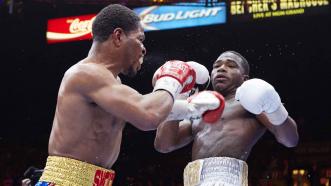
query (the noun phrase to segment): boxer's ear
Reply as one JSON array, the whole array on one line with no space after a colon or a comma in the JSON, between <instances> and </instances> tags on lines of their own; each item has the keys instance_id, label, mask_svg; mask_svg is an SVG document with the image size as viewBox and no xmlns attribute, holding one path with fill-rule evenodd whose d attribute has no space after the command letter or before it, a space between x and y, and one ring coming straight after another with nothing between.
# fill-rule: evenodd
<instances>
[{"instance_id":1,"label":"boxer's ear","mask_svg":"<svg viewBox=\"0 0 331 186\"><path fill-rule=\"evenodd\" d=\"M112 40L115 46L118 47L120 46L122 41L123 41L124 38L123 38L125 35L124 30L121 28L118 28L114 29L114 30L110 37L112 37Z\"/></svg>"},{"instance_id":2,"label":"boxer's ear","mask_svg":"<svg viewBox=\"0 0 331 186\"><path fill-rule=\"evenodd\" d=\"M249 79L249 75L243 75L243 80L245 81Z\"/></svg>"}]
</instances>

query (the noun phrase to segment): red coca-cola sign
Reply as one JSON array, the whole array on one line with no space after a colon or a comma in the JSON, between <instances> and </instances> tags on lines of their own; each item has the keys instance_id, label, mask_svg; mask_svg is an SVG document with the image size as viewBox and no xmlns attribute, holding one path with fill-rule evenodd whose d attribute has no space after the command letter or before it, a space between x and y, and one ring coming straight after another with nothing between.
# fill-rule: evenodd
<instances>
[{"instance_id":1,"label":"red coca-cola sign","mask_svg":"<svg viewBox=\"0 0 331 186\"><path fill-rule=\"evenodd\" d=\"M91 14L89 15L77 16L73 17L69 17L53 19L48 20L47 32L46 35L47 39L47 43L52 44L50 43L66 42L71 41L84 40L91 39L92 37L91 30L92 32L92 27L93 19L94 21L96 15L95 14Z\"/></svg>"}]
</instances>

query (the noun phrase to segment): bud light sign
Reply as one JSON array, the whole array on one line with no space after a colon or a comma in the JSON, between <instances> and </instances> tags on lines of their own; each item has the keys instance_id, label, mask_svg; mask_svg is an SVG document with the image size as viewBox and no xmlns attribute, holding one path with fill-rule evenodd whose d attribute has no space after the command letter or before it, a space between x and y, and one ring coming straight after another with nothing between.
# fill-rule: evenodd
<instances>
[{"instance_id":1,"label":"bud light sign","mask_svg":"<svg viewBox=\"0 0 331 186\"><path fill-rule=\"evenodd\" d=\"M140 16L142 25L145 31L162 30L171 29L200 26L216 24L221 24L226 22L226 10L225 3L220 3L215 6L211 7L193 6L176 6L172 5L164 6L154 6L137 8L133 10Z\"/></svg>"}]
</instances>

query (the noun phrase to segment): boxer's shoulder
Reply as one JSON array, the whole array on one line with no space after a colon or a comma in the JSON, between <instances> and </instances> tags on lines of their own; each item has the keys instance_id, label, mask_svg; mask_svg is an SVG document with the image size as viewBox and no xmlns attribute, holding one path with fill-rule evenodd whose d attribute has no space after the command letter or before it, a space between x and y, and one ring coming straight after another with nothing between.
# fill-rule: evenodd
<instances>
[{"instance_id":1,"label":"boxer's shoulder","mask_svg":"<svg viewBox=\"0 0 331 186\"><path fill-rule=\"evenodd\" d=\"M91 75L98 76L106 74L109 75L110 71L103 65L91 62L85 61L76 64L69 68L66 72L67 73L75 75L79 74L81 75L85 74L86 75Z\"/></svg>"},{"instance_id":2,"label":"boxer's shoulder","mask_svg":"<svg viewBox=\"0 0 331 186\"><path fill-rule=\"evenodd\" d=\"M97 85L100 83L111 82L118 83L119 81L112 73L111 71L110 71L102 65L93 63L79 63L75 65L74 65L67 70L64 75L64 80L66 80L71 82L80 84L80 83L84 84L88 84L89 82L95 85Z\"/></svg>"},{"instance_id":3,"label":"boxer's shoulder","mask_svg":"<svg viewBox=\"0 0 331 186\"><path fill-rule=\"evenodd\" d=\"M60 87L59 94L63 95L65 93L75 93L82 94L94 92L96 90L100 90L100 88L108 86L108 87L117 84L119 84L118 80L111 74L109 70L103 70L103 68L93 64L92 65L88 64L78 64L74 65L66 71L63 77Z\"/></svg>"},{"instance_id":4,"label":"boxer's shoulder","mask_svg":"<svg viewBox=\"0 0 331 186\"><path fill-rule=\"evenodd\" d=\"M223 115L223 119L232 118L246 117L246 116L250 114L243 108L239 102L234 99L230 99L225 101L225 106Z\"/></svg>"}]
</instances>

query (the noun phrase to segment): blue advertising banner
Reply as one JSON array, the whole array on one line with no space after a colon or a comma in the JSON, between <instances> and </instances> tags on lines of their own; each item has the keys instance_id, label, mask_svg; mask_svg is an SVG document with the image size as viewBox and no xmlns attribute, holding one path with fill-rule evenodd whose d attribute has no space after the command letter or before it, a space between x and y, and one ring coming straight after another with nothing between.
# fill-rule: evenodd
<instances>
[{"instance_id":1,"label":"blue advertising banner","mask_svg":"<svg viewBox=\"0 0 331 186\"><path fill-rule=\"evenodd\" d=\"M207 25L220 24L226 23L226 8L225 3L217 3L213 7L197 6L191 5L193 6L186 5L184 6L180 4L173 5L159 6L154 6L135 8L134 11L140 16L142 24L145 30L145 31L162 30L181 28L201 26Z\"/></svg>"}]
</instances>

